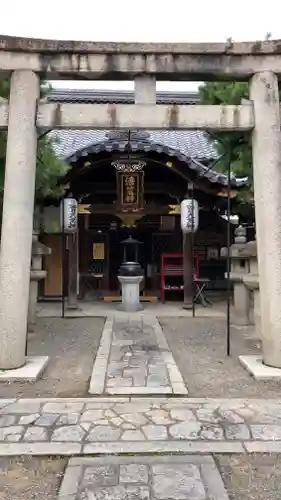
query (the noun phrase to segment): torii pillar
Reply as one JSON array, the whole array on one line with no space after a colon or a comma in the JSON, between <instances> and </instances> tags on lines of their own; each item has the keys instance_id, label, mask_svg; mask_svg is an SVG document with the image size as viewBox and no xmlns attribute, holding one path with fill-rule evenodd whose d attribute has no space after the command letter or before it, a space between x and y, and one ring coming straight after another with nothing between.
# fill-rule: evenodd
<instances>
[{"instance_id":1,"label":"torii pillar","mask_svg":"<svg viewBox=\"0 0 281 500\"><path fill-rule=\"evenodd\" d=\"M37 141L36 124L37 100L39 96L40 86L39 78L34 72L27 70L14 71L11 77L8 128L2 225L0 263L0 370L9 370L24 366L26 360L25 356L29 297L31 255L34 203Z\"/></svg>"},{"instance_id":2,"label":"torii pillar","mask_svg":"<svg viewBox=\"0 0 281 500\"><path fill-rule=\"evenodd\" d=\"M253 76L250 85L250 98L254 103L255 126L252 136L254 184L256 223L256 235L258 247L259 284L260 290L261 314L261 330L264 364L272 367L281 368L281 143L280 120L280 108L277 76L272 71L264 71Z\"/></svg>"}]
</instances>

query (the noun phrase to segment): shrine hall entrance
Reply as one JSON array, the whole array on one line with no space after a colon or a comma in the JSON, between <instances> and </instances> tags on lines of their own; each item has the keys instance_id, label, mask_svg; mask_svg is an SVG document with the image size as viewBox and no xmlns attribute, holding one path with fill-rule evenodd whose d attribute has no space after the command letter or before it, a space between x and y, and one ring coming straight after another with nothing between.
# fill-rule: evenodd
<instances>
[{"instance_id":1,"label":"shrine hall entrance","mask_svg":"<svg viewBox=\"0 0 281 500\"><path fill-rule=\"evenodd\" d=\"M117 277L119 268L122 262L126 261L135 262L139 262L145 273L145 284L142 285L142 290L149 285L146 278L147 272L147 264L150 258L151 252L151 235L148 231L133 229L135 228L130 229L120 228L118 231L110 233L110 243L109 256L111 272L110 275L110 290L112 291L119 292L120 288L118 279Z\"/></svg>"},{"instance_id":2,"label":"shrine hall entrance","mask_svg":"<svg viewBox=\"0 0 281 500\"><path fill-rule=\"evenodd\" d=\"M144 272L144 279L141 285L141 296L156 300L161 298L161 290L162 258L163 254L182 254L182 233L180 229L180 216L157 216L153 215L144 217L136 222L135 227L122 227L120 220L100 215L99 217L91 216L93 226L86 229L81 215L79 235L79 280L80 298L86 300L105 300L109 297L115 298L120 297L120 287L118 279L118 270L123 260L139 262ZM176 293L167 295L167 300L173 299L182 301L184 293ZM178 276L179 291L183 283L183 276ZM183 268L182 262L177 261L179 267Z\"/></svg>"},{"instance_id":3,"label":"shrine hall entrance","mask_svg":"<svg viewBox=\"0 0 281 500\"><path fill-rule=\"evenodd\" d=\"M157 231L153 228L144 226L139 228L120 228L120 230L110 234L109 245L110 278L109 282L111 291L119 292L120 288L117 276L120 265L124 260L131 261L138 261L144 272L144 279L141 285L141 294L160 298L161 290L161 255L165 252L177 253L181 251L182 244L180 231L167 233Z\"/></svg>"}]
</instances>

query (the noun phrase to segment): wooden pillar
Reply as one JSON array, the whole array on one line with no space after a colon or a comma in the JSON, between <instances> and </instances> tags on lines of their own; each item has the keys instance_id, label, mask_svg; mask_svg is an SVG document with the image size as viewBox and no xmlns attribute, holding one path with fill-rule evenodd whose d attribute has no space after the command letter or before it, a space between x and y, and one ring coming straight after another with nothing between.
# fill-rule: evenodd
<instances>
[{"instance_id":1,"label":"wooden pillar","mask_svg":"<svg viewBox=\"0 0 281 500\"><path fill-rule=\"evenodd\" d=\"M78 282L77 284L78 274L78 230L76 233L70 234L67 237L68 262L68 293L67 306L72 309L76 309L78 307L77 294Z\"/></svg>"},{"instance_id":2,"label":"wooden pillar","mask_svg":"<svg viewBox=\"0 0 281 500\"><path fill-rule=\"evenodd\" d=\"M193 274L194 272L192 259L193 257L192 244L193 246L193 236L192 231L191 233L183 234L183 267L184 289L184 300L183 309L192 309L193 304L194 294ZM194 197L194 187L192 183L188 183L187 189L187 193L185 197L187 199Z\"/></svg>"},{"instance_id":3,"label":"wooden pillar","mask_svg":"<svg viewBox=\"0 0 281 500\"><path fill-rule=\"evenodd\" d=\"M192 253L192 232L187 234L183 234L183 268L184 290L184 300L183 309L192 309L193 299L194 294L193 291L193 276Z\"/></svg>"}]
</instances>

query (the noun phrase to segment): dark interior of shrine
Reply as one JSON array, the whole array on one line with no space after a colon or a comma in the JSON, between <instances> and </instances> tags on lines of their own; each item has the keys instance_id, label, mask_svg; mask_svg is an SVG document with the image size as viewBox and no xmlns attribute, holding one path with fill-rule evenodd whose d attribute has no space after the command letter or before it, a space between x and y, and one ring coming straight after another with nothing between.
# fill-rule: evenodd
<instances>
[{"instance_id":1,"label":"dark interior of shrine","mask_svg":"<svg viewBox=\"0 0 281 500\"><path fill-rule=\"evenodd\" d=\"M97 276L102 276L101 288L104 295L110 292L119 293L118 270L123 260L136 260L135 251L137 246L138 259L144 270L145 277L143 287L150 294L158 295L161 287L161 258L163 254L173 255L182 253L182 233L180 227L180 203L187 193L188 186L193 185L193 196L200 204L199 228L194 237L194 250L198 256L200 276L209 278L216 289L224 286L225 261L220 258L220 248L226 245L227 236L227 223L220 215L225 212L227 191L226 187L219 184L212 183L204 177L199 178L195 171L184 162L164 154L151 153L131 157L131 161L143 162L143 185L138 186L142 192L143 202L142 206L125 208L120 200L118 174L112 163L126 159L126 155L115 155L104 152L79 158L72 167L67 180L70 193L78 200L81 207L79 218L79 272L82 277L93 273ZM103 245L103 258L93 258L93 247L99 244ZM124 241L130 236L139 242L134 246L127 247L127 255L124 255ZM85 278L80 287L82 298L90 281ZM173 283L182 281L182 277L170 279ZM236 192L231 190L231 196L233 200Z\"/></svg>"},{"instance_id":2,"label":"dark interior of shrine","mask_svg":"<svg viewBox=\"0 0 281 500\"><path fill-rule=\"evenodd\" d=\"M223 209L221 193L222 188L221 184L212 184L203 175L199 178L195 171L184 162L164 154L151 153L147 154L131 156L145 163L144 172L144 182L145 204L151 206L167 204L178 204L184 197L187 191L188 182L194 182L194 195L199 203L209 208ZM120 158L120 152L117 156L110 153L103 152L99 154L88 155L86 159L82 157L77 160L66 178L72 193L81 203L87 203L103 205L115 204L117 194L116 171L112 163Z\"/></svg>"}]
</instances>

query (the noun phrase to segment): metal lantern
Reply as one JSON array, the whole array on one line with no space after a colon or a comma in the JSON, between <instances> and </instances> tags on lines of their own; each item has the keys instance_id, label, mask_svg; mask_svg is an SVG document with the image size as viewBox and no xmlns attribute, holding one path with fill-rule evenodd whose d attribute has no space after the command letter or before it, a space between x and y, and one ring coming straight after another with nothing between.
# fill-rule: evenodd
<instances>
[{"instance_id":1,"label":"metal lantern","mask_svg":"<svg viewBox=\"0 0 281 500\"><path fill-rule=\"evenodd\" d=\"M143 243L135 239L130 235L128 238L122 241L121 242L124 248L123 257L123 262L134 261L134 262L138 262L139 252L139 246ZM128 255L129 253L130 257Z\"/></svg>"},{"instance_id":2,"label":"metal lantern","mask_svg":"<svg viewBox=\"0 0 281 500\"><path fill-rule=\"evenodd\" d=\"M193 199L184 199L181 204L181 228L183 233L185 234L197 231L199 223L199 206L197 200Z\"/></svg>"},{"instance_id":3,"label":"metal lantern","mask_svg":"<svg viewBox=\"0 0 281 500\"><path fill-rule=\"evenodd\" d=\"M77 231L78 223L78 204L75 198L64 198L61 203L61 219L62 231L65 233L74 233Z\"/></svg>"}]
</instances>

